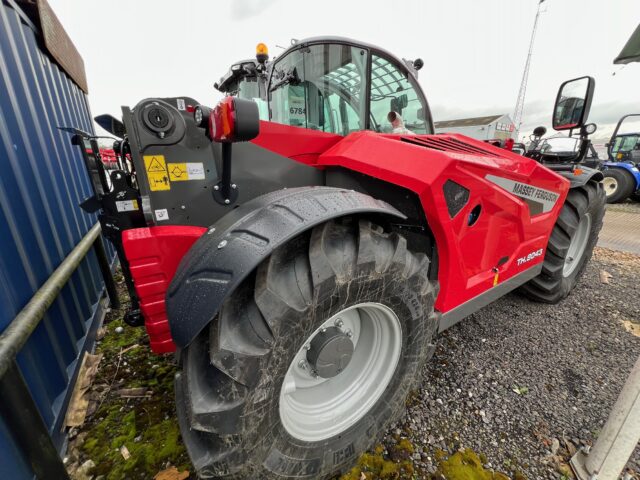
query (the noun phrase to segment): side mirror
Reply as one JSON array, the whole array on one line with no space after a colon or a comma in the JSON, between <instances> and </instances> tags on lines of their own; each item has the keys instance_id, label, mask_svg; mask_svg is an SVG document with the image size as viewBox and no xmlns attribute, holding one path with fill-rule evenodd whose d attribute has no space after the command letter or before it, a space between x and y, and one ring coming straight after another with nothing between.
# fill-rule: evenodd
<instances>
[{"instance_id":1,"label":"side mirror","mask_svg":"<svg viewBox=\"0 0 640 480\"><path fill-rule=\"evenodd\" d=\"M586 122L589 112L593 96L595 85L595 81L592 77L586 76L564 82L560 87L555 103L553 116L552 120L553 128L559 131L582 127Z\"/></svg>"},{"instance_id":2,"label":"side mirror","mask_svg":"<svg viewBox=\"0 0 640 480\"><path fill-rule=\"evenodd\" d=\"M118 138L124 138L126 132L124 124L122 122L111 115L107 114L102 114L104 115L99 115L94 118L95 122L101 127L113 135Z\"/></svg>"}]
</instances>

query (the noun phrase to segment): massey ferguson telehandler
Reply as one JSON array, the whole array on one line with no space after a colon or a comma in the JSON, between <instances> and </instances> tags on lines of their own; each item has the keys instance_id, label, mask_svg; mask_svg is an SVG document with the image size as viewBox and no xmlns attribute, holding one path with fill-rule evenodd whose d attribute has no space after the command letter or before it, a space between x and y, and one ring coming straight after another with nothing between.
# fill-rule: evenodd
<instances>
[{"instance_id":1,"label":"massey ferguson telehandler","mask_svg":"<svg viewBox=\"0 0 640 480\"><path fill-rule=\"evenodd\" d=\"M97 194L82 204L87 211L98 211L103 231L116 245L133 304L125 319L132 325L145 324L154 353L178 351L179 372L175 378L177 412L184 442L200 478L328 478L348 469L402 413L408 393L417 386L421 369L433 352L435 335L516 288L534 300L555 304L569 294L584 271L601 229L605 201L600 172L580 166L593 125L585 125L595 84L589 76L563 83L553 113L553 128L577 133L581 146L575 154L556 155L534 150L524 156L457 134L435 134L429 106L416 78L423 61L403 61L379 47L343 38L325 37L298 41L271 62L262 46L252 68L259 68L259 78L240 75L257 85L239 85L212 110L188 97L144 99L133 108L122 107L123 121L104 115L96 120L121 139L115 145L125 167L106 176L94 154L85 154L93 139L77 130L73 138L83 151Z\"/></svg>"}]
</instances>

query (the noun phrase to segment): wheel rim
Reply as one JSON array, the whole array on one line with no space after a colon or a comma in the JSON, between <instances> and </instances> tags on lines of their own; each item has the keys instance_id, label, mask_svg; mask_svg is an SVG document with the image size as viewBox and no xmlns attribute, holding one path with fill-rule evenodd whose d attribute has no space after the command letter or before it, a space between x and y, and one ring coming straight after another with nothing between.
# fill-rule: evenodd
<instances>
[{"instance_id":1,"label":"wheel rim","mask_svg":"<svg viewBox=\"0 0 640 480\"><path fill-rule=\"evenodd\" d=\"M617 191L618 187L618 182L615 178L611 177L605 177L602 181L604 188L606 196L608 197L612 195Z\"/></svg>"},{"instance_id":2,"label":"wheel rim","mask_svg":"<svg viewBox=\"0 0 640 480\"><path fill-rule=\"evenodd\" d=\"M588 240L591 227L591 218L589 213L585 213L581 218L574 236L570 243L563 270L563 276L567 277L572 274L579 264L585 251Z\"/></svg>"},{"instance_id":3,"label":"wheel rim","mask_svg":"<svg viewBox=\"0 0 640 480\"><path fill-rule=\"evenodd\" d=\"M402 329L397 315L388 307L379 303L362 303L343 310L326 321L307 338L289 366L282 385L279 400L280 419L287 432L297 439L310 442L322 440L340 434L355 424L374 406L389 384L397 366L402 348ZM311 344L321 331L337 326L353 341L353 355L343 371L330 378L314 376L307 354Z\"/></svg>"}]
</instances>

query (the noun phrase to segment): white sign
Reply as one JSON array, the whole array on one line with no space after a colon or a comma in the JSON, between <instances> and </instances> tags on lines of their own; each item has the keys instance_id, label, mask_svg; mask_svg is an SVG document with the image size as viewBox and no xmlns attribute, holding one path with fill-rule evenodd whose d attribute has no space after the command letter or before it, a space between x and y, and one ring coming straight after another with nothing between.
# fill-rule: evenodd
<instances>
[{"instance_id":1,"label":"white sign","mask_svg":"<svg viewBox=\"0 0 640 480\"><path fill-rule=\"evenodd\" d=\"M290 119L294 120L298 120L304 123L306 118L306 110L305 101L304 97L295 97L291 96L293 97L289 97L289 115Z\"/></svg>"},{"instance_id":2,"label":"white sign","mask_svg":"<svg viewBox=\"0 0 640 480\"><path fill-rule=\"evenodd\" d=\"M156 210L155 211L156 221L164 221L169 220L169 217L167 209L158 209Z\"/></svg>"},{"instance_id":3,"label":"white sign","mask_svg":"<svg viewBox=\"0 0 640 480\"><path fill-rule=\"evenodd\" d=\"M203 163L187 163L187 172L189 180L205 180L205 174L204 167Z\"/></svg>"},{"instance_id":4,"label":"white sign","mask_svg":"<svg viewBox=\"0 0 640 480\"><path fill-rule=\"evenodd\" d=\"M117 201L115 202L116 208L118 212L123 212L134 211L138 210L138 204L137 200L133 199L135 200Z\"/></svg>"}]
</instances>

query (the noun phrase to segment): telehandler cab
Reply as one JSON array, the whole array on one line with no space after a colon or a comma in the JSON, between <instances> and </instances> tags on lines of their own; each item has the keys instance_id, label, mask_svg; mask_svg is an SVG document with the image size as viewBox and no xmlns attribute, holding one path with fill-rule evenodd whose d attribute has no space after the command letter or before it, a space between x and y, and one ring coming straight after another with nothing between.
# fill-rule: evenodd
<instances>
[{"instance_id":1,"label":"telehandler cab","mask_svg":"<svg viewBox=\"0 0 640 480\"><path fill-rule=\"evenodd\" d=\"M82 205L98 214L105 234L116 244L134 306L127 319L133 325L145 323L153 352L179 351L179 371L175 380L177 411L184 441L200 478L329 478L348 469L403 412L406 397L417 385L421 369L433 352L435 335L515 288L534 300L555 303L567 296L577 283L594 249L605 209L601 172L581 167L577 156L562 160L538 151L533 159L457 134L435 134L429 106L416 78L422 60L403 61L379 47L344 38L320 37L297 42L269 63L265 48L252 66L260 69L262 92L256 89L269 121L259 121L259 104L242 97L243 88L233 89L213 110L188 97L149 98L122 110L123 122L105 115L98 122L121 139L115 144L127 167L111 173L111 183L102 181L93 156L86 156L97 194ZM593 79L585 77L562 84L554 112L556 130L577 129L586 142L585 125L593 91ZM92 139L76 130L74 140L85 152Z\"/></svg>"}]
</instances>

